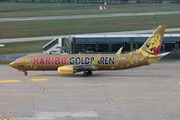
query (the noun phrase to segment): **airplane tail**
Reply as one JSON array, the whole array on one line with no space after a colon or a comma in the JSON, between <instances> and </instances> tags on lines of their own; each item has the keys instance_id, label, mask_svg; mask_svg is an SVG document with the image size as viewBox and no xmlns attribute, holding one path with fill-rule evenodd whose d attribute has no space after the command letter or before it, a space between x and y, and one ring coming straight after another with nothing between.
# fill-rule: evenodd
<instances>
[{"instance_id":1,"label":"airplane tail","mask_svg":"<svg viewBox=\"0 0 180 120\"><path fill-rule=\"evenodd\" d=\"M152 34L146 41L139 50L144 56L147 56L156 55L160 54L161 46L165 31L166 27L165 25L159 25L157 28Z\"/></svg>"},{"instance_id":2,"label":"airplane tail","mask_svg":"<svg viewBox=\"0 0 180 120\"><path fill-rule=\"evenodd\" d=\"M148 63L150 64L158 61L164 56L170 53L168 52L160 54L161 46L165 31L166 27L165 25L159 25L157 28L147 40L142 46L139 50L139 53L140 51L143 55L148 57Z\"/></svg>"}]
</instances>

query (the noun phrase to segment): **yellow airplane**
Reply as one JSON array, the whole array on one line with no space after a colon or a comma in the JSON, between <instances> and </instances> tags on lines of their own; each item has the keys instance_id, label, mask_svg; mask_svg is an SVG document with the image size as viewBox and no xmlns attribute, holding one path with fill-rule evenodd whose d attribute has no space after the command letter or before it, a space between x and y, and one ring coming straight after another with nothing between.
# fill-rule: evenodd
<instances>
[{"instance_id":1,"label":"yellow airplane","mask_svg":"<svg viewBox=\"0 0 180 120\"><path fill-rule=\"evenodd\" d=\"M103 70L120 70L132 68L137 67L144 65L148 65L155 62L159 61L162 57L168 54L169 52L164 53L160 54L162 40L163 40L165 29L165 25L159 25L157 28L142 46L141 48L135 51L124 54L121 54L122 48L120 48L118 52L115 54L78 54L56 55L47 55L43 54L39 55L25 56L21 57L10 63L10 66L24 72L24 75L27 75L27 71L36 71L57 70L59 74L69 75L73 74L77 72L84 72L83 75L85 77L91 75L92 75L92 71Z\"/></svg>"}]
</instances>

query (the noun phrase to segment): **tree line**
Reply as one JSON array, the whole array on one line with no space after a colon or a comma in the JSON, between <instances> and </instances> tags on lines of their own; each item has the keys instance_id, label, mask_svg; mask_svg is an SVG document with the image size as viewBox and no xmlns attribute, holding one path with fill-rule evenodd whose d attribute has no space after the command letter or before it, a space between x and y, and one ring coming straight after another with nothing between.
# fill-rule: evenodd
<instances>
[{"instance_id":1,"label":"tree line","mask_svg":"<svg viewBox=\"0 0 180 120\"><path fill-rule=\"evenodd\" d=\"M30 3L104 3L104 0L0 0L0 2L15 2ZM128 3L129 0L105 0L109 3Z\"/></svg>"},{"instance_id":2,"label":"tree line","mask_svg":"<svg viewBox=\"0 0 180 120\"><path fill-rule=\"evenodd\" d=\"M104 0L0 0L0 2L12 2L27 3L104 3ZM161 3L164 1L162 0L136 0L136 3ZM129 0L106 0L107 3L124 3L122 4L126 3L129 3ZM180 0L170 0L171 3L180 3Z\"/></svg>"}]
</instances>

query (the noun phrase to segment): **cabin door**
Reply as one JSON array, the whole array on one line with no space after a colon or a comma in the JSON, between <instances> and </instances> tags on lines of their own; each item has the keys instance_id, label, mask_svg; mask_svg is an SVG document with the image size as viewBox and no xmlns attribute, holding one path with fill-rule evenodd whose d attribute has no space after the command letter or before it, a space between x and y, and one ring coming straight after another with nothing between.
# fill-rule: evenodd
<instances>
[{"instance_id":1,"label":"cabin door","mask_svg":"<svg viewBox=\"0 0 180 120\"><path fill-rule=\"evenodd\" d=\"M29 56L27 56L25 61L27 61L25 63L26 69L32 68L32 64Z\"/></svg>"}]
</instances>

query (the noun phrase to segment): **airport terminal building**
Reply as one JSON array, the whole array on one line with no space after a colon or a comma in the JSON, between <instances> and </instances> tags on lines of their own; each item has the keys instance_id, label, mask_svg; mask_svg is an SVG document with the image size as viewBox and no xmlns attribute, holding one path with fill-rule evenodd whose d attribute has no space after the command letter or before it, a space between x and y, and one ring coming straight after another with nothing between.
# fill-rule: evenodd
<instances>
[{"instance_id":1,"label":"airport terminal building","mask_svg":"<svg viewBox=\"0 0 180 120\"><path fill-rule=\"evenodd\" d=\"M83 53L115 53L120 49L118 48L123 47L123 51L121 52L127 52L135 50L141 47L142 45L148 38L151 34L125 34L121 35L70 35L70 39L71 51L72 54ZM161 49L161 51L179 51L180 49L180 34L165 34L164 37Z\"/></svg>"},{"instance_id":2,"label":"airport terminal building","mask_svg":"<svg viewBox=\"0 0 180 120\"><path fill-rule=\"evenodd\" d=\"M95 54L99 53L104 54L111 54L115 53L120 49L118 48L123 47L122 53L133 51L141 47L142 45L148 38L151 34L131 34L111 35L102 35L86 34L88 35L82 34L84 35L70 35L69 38L56 38L54 39L44 46L43 47L43 53L48 54L53 52L58 54L62 52L62 50L60 50L61 47L66 46L68 45L70 48L69 53L72 54ZM171 52L170 54L165 57L174 58L180 58L180 34L165 34L164 37L163 42L161 47L161 51L164 52ZM67 39L69 39L68 42L67 44Z\"/></svg>"}]
</instances>

